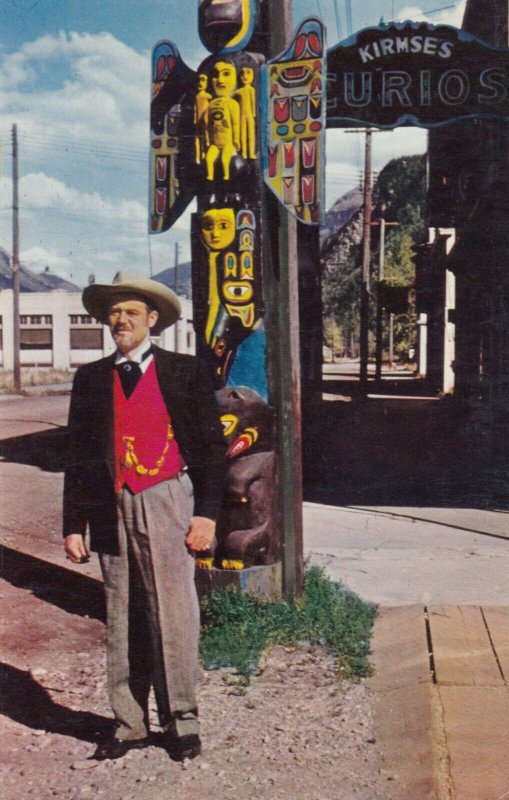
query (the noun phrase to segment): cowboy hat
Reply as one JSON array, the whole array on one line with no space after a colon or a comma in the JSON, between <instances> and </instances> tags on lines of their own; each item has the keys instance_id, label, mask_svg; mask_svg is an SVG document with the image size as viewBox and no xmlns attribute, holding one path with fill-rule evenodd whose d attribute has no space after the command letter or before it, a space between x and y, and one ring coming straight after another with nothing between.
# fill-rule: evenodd
<instances>
[{"instance_id":1,"label":"cowboy hat","mask_svg":"<svg viewBox=\"0 0 509 800\"><path fill-rule=\"evenodd\" d=\"M162 330L172 325L179 319L181 312L181 304L176 294L162 283L158 281L133 275L123 272L117 272L111 284L91 284L83 290L82 301L85 308L90 315L104 324L108 324L108 311L113 298L120 294L133 294L139 296L158 312L158 319L152 330L152 335L159 335Z\"/></svg>"}]
</instances>

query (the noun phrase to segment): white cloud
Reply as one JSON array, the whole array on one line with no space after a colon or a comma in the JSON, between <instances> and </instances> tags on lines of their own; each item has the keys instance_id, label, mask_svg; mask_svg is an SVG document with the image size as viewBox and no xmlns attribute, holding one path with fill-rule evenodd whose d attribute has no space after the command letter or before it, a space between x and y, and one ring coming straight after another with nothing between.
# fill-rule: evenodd
<instances>
[{"instance_id":1,"label":"white cloud","mask_svg":"<svg viewBox=\"0 0 509 800\"><path fill-rule=\"evenodd\" d=\"M457 27L461 27L463 17L466 3L465 1L455 4L453 8L445 7L440 11L436 13L430 14L425 13L421 7L416 5L411 5L403 7L395 16L397 21L413 20L430 22L435 25L442 24L449 24ZM445 6L454 5L446 2Z\"/></svg>"},{"instance_id":2,"label":"white cloud","mask_svg":"<svg viewBox=\"0 0 509 800\"><path fill-rule=\"evenodd\" d=\"M117 202L105 198L96 192L92 193L82 192L75 188L68 186L61 181L43 173L24 175L20 182L19 191L21 209L25 206L30 209L60 209L68 215L76 214L81 217L89 215L94 218L103 217L105 222L111 219L124 220L145 225L147 216L147 212L142 203L134 200L121 200Z\"/></svg>"},{"instance_id":3,"label":"white cloud","mask_svg":"<svg viewBox=\"0 0 509 800\"><path fill-rule=\"evenodd\" d=\"M20 254L20 259L23 265L37 273L42 271L48 266L52 272L65 278L69 275L69 259L59 254L53 250L49 250L43 247L35 246L23 250Z\"/></svg>"},{"instance_id":4,"label":"white cloud","mask_svg":"<svg viewBox=\"0 0 509 800\"><path fill-rule=\"evenodd\" d=\"M17 122L20 154L20 210L22 253L29 267L32 259L35 269L43 269L46 264L84 284L92 271L101 279L110 279L120 267L148 275L150 269L147 198L149 151L150 55L138 53L109 34L96 35L62 32L57 35L46 35L25 44L15 53L0 53L0 127L4 140L4 171L10 175L10 126ZM183 259L189 256L189 213L185 213L168 234L150 238L154 273L173 264L173 242L179 241ZM0 219L4 231L10 232L11 179L7 177L0 185ZM2 245L10 249L5 237Z\"/></svg>"},{"instance_id":5,"label":"white cloud","mask_svg":"<svg viewBox=\"0 0 509 800\"><path fill-rule=\"evenodd\" d=\"M5 55L0 60L0 124L3 128L15 121L26 135L60 135L73 142L92 140L145 149L148 139L148 120L150 96L150 60L148 55L141 55L109 34L96 35L61 32L58 36L47 35L25 45L17 52Z\"/></svg>"}]
</instances>

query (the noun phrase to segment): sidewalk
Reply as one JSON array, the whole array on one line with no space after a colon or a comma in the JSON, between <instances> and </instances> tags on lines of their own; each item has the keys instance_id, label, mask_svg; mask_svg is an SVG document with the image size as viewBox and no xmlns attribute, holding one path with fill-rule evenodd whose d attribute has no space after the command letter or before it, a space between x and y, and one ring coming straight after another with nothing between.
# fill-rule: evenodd
<instances>
[{"instance_id":1,"label":"sidewalk","mask_svg":"<svg viewBox=\"0 0 509 800\"><path fill-rule=\"evenodd\" d=\"M411 606L381 610L375 628L373 643L373 656L376 672L371 684L374 697L375 723L383 771L388 779L388 796L394 800L505 800L509 795L509 607L472 606L426 607Z\"/></svg>"},{"instance_id":2,"label":"sidewalk","mask_svg":"<svg viewBox=\"0 0 509 800\"><path fill-rule=\"evenodd\" d=\"M509 793L509 514L476 509L385 507L344 508L305 503L306 551L312 563L324 566L328 573L364 598L380 604L372 644L374 675L369 683L374 701L375 729L382 773L387 779L386 789L389 800L507 800Z\"/></svg>"}]
</instances>

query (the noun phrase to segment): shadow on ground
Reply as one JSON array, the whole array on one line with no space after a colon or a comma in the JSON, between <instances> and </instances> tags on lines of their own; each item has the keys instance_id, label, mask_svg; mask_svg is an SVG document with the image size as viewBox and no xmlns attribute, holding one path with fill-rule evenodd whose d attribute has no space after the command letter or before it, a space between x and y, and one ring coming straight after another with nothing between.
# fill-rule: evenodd
<instances>
[{"instance_id":1,"label":"shadow on ground","mask_svg":"<svg viewBox=\"0 0 509 800\"><path fill-rule=\"evenodd\" d=\"M0 545L0 576L12 585L29 591L37 597L60 608L68 613L97 619L104 622L105 618L104 596L102 583L92 578Z\"/></svg>"},{"instance_id":2,"label":"shadow on ground","mask_svg":"<svg viewBox=\"0 0 509 800\"><path fill-rule=\"evenodd\" d=\"M34 679L30 673L4 663L0 663L0 683L2 690L0 705L0 713L21 724L30 728L68 736L88 742L96 742L98 738L111 732L112 724L111 719L89 712L73 710L54 702L46 690Z\"/></svg>"},{"instance_id":3,"label":"shadow on ground","mask_svg":"<svg viewBox=\"0 0 509 800\"><path fill-rule=\"evenodd\" d=\"M65 469L67 461L68 443L67 428L58 428L53 430L42 431L6 439L0 441L0 458L6 462L31 465L47 472L61 472Z\"/></svg>"},{"instance_id":4,"label":"shadow on ground","mask_svg":"<svg viewBox=\"0 0 509 800\"><path fill-rule=\"evenodd\" d=\"M341 505L372 505L509 509L507 459L505 465L495 465L483 460L482 441L469 408L463 404L447 399L362 399L353 397L351 402L314 400L303 407L303 449L304 495L306 500Z\"/></svg>"},{"instance_id":5,"label":"shadow on ground","mask_svg":"<svg viewBox=\"0 0 509 800\"><path fill-rule=\"evenodd\" d=\"M351 402L314 400L303 402L303 446L304 496L306 500L341 505L371 505L445 507L469 507L509 509L509 442L505 447L506 456L496 465L483 460L483 434L467 405L448 398L439 401L430 391L424 398L423 382L406 379L374 383L370 391L391 392L384 399L365 399L360 396L358 381L323 381L323 390L350 398ZM0 441L0 458L9 462L31 465L48 472L61 472L66 468L68 444L67 428L57 428Z\"/></svg>"}]
</instances>

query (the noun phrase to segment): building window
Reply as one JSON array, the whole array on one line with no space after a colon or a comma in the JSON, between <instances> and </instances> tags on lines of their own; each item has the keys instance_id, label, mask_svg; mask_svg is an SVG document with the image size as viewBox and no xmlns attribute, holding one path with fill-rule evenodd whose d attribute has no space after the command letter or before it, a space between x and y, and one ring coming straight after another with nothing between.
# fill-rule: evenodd
<instances>
[{"instance_id":1,"label":"building window","mask_svg":"<svg viewBox=\"0 0 509 800\"><path fill-rule=\"evenodd\" d=\"M37 314L39 315L20 315L20 350L42 350L53 349L52 315Z\"/></svg>"},{"instance_id":2,"label":"building window","mask_svg":"<svg viewBox=\"0 0 509 800\"><path fill-rule=\"evenodd\" d=\"M52 325L52 315L20 315L20 325Z\"/></svg>"},{"instance_id":3,"label":"building window","mask_svg":"<svg viewBox=\"0 0 509 800\"><path fill-rule=\"evenodd\" d=\"M82 314L77 314L75 315L70 315L69 319L71 325L90 325L94 323L93 319L90 315Z\"/></svg>"},{"instance_id":4,"label":"building window","mask_svg":"<svg viewBox=\"0 0 509 800\"><path fill-rule=\"evenodd\" d=\"M35 350L52 349L52 329L48 328L26 328L20 330L20 350Z\"/></svg>"},{"instance_id":5,"label":"building window","mask_svg":"<svg viewBox=\"0 0 509 800\"><path fill-rule=\"evenodd\" d=\"M80 350L103 350L103 329L85 329L75 328L70 330L70 345L71 349Z\"/></svg>"}]
</instances>

